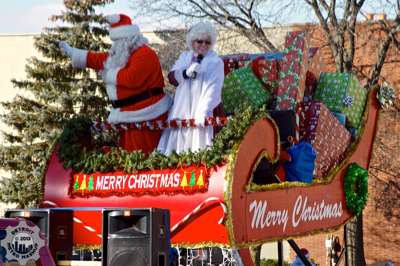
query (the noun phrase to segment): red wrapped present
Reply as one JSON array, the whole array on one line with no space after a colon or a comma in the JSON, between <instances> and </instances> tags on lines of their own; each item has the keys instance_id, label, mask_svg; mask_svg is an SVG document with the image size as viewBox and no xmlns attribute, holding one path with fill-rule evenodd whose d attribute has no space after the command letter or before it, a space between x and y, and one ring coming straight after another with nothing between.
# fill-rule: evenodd
<instances>
[{"instance_id":1,"label":"red wrapped present","mask_svg":"<svg viewBox=\"0 0 400 266\"><path fill-rule=\"evenodd\" d=\"M315 77L318 80L321 73L323 72L327 72L328 70L328 64L325 63L324 58L323 50L320 48L315 48L315 47L309 49L308 67L308 71L312 73Z\"/></svg>"},{"instance_id":2,"label":"red wrapped present","mask_svg":"<svg viewBox=\"0 0 400 266\"><path fill-rule=\"evenodd\" d=\"M305 32L290 32L286 37L284 54L283 59L280 65L279 74L280 79L275 96L275 110L294 110L298 102L300 102L303 98L305 87L306 75L306 71L308 63L308 46Z\"/></svg>"},{"instance_id":3,"label":"red wrapped present","mask_svg":"<svg viewBox=\"0 0 400 266\"><path fill-rule=\"evenodd\" d=\"M344 126L343 126L323 103L315 101L300 103L300 138L312 144L317 154L315 172L314 178L322 178L326 176L331 168L341 161L345 152L351 141L351 135Z\"/></svg>"},{"instance_id":4,"label":"red wrapped present","mask_svg":"<svg viewBox=\"0 0 400 266\"><path fill-rule=\"evenodd\" d=\"M263 57L259 57L252 61L251 66L255 75L261 80L266 83L277 81L279 77L279 61L275 59L271 60L267 60Z\"/></svg>"},{"instance_id":5,"label":"red wrapped present","mask_svg":"<svg viewBox=\"0 0 400 266\"><path fill-rule=\"evenodd\" d=\"M306 74L306 78L304 96L304 101L310 101L312 98L317 87L318 81L314 73L310 71L307 71Z\"/></svg>"},{"instance_id":6,"label":"red wrapped present","mask_svg":"<svg viewBox=\"0 0 400 266\"><path fill-rule=\"evenodd\" d=\"M222 56L222 59L224 63L224 72L225 76L227 75L231 72L235 70L245 66L250 60L250 55L248 54L238 54L234 55L230 55Z\"/></svg>"},{"instance_id":7,"label":"red wrapped present","mask_svg":"<svg viewBox=\"0 0 400 266\"><path fill-rule=\"evenodd\" d=\"M319 48L313 47L308 49L308 69L306 73L306 78L304 96L303 101L307 101L312 100L315 92L317 88L318 82L320 75L322 72L326 72L327 66L324 62L324 56L321 49Z\"/></svg>"},{"instance_id":8,"label":"red wrapped present","mask_svg":"<svg viewBox=\"0 0 400 266\"><path fill-rule=\"evenodd\" d=\"M302 50L304 50L306 47L307 46L305 38L297 38L301 35L305 35L305 32L299 31L294 31L292 32L288 32L285 39L285 48L292 46L296 47Z\"/></svg>"}]
</instances>

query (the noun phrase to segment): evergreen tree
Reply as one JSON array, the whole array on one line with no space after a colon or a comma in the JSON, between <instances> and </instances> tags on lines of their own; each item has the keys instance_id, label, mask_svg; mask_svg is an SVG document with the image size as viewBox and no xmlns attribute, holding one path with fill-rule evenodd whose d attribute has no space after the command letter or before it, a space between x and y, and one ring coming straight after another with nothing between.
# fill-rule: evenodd
<instances>
[{"instance_id":1,"label":"evergreen tree","mask_svg":"<svg viewBox=\"0 0 400 266\"><path fill-rule=\"evenodd\" d=\"M37 205L40 201L42 192L42 175L46 165L49 152L54 142L61 132L65 122L76 115L83 114L95 119L105 117L107 112L106 91L101 80L93 71L73 69L68 58L62 54L56 41L65 40L72 46L84 49L103 50L109 48L109 44L105 43L104 40L108 33L104 26L105 21L102 15L96 14L95 8L114 1L112 0L88 0L82 1L64 0L66 10L59 15L52 16L51 21L60 22L62 26L46 28L39 36L35 37L34 47L40 52L41 57L34 57L28 60L26 67L27 80L12 80L14 87L23 93L18 95L10 102L1 102L6 114L1 116L1 120L13 130L4 133L4 144L0 146L0 167L11 174L11 178L2 178L0 185L0 200L4 202L15 202L21 207L28 207Z\"/></svg>"}]
</instances>

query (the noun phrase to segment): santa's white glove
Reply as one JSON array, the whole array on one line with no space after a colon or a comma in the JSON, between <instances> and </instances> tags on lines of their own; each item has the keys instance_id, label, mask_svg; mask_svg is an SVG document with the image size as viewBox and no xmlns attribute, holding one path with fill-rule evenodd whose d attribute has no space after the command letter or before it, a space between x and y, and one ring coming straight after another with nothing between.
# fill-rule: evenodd
<instances>
[{"instance_id":1,"label":"santa's white glove","mask_svg":"<svg viewBox=\"0 0 400 266\"><path fill-rule=\"evenodd\" d=\"M186 70L186 75L191 78L194 78L196 75L197 74L201 72L201 65L199 63L195 62L196 63L192 63Z\"/></svg>"},{"instance_id":2,"label":"santa's white glove","mask_svg":"<svg viewBox=\"0 0 400 266\"><path fill-rule=\"evenodd\" d=\"M58 45L60 49L61 49L63 53L67 55L71 58L72 57L74 48L70 46L67 42L63 41L59 41Z\"/></svg>"}]
</instances>

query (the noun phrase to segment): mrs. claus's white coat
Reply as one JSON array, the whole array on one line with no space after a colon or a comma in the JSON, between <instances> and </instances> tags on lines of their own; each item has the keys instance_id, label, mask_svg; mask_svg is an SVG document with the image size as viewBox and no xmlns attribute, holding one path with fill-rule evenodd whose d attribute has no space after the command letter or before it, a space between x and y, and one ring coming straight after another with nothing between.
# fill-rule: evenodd
<instances>
[{"instance_id":1,"label":"mrs. claus's white coat","mask_svg":"<svg viewBox=\"0 0 400 266\"><path fill-rule=\"evenodd\" d=\"M221 102L221 94L224 78L224 69L223 62L214 51L209 51L201 62L201 71L197 75L195 79L183 79L183 70L187 69L193 62L193 51L185 51L180 56L170 71L174 71L175 77L179 84L176 90L173 103L168 116L168 120L179 119L195 119L195 123L199 127L193 128L167 129L163 132L157 149L162 153L168 155L175 151L178 153L189 150L196 151L212 145L213 133L213 128L209 126L203 127L205 118L212 116L214 108Z\"/></svg>"}]
</instances>

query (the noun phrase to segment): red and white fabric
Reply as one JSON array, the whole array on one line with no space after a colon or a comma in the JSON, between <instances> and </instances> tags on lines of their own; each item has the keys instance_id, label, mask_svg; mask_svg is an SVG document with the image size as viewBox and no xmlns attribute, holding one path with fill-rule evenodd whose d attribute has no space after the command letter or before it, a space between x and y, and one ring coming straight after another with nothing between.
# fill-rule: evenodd
<instances>
[{"instance_id":1,"label":"red and white fabric","mask_svg":"<svg viewBox=\"0 0 400 266\"><path fill-rule=\"evenodd\" d=\"M102 76L105 83L108 96L111 101L118 100L137 95L155 88L164 88L164 81L161 66L156 52L145 44L132 51L124 67L105 69L105 65L109 54L106 52L96 52L83 50L75 48L71 57L73 66L77 68L83 68L88 67L102 72ZM127 123L157 120L165 120L167 116L167 112L172 104L171 98L165 94L158 94L138 102L119 108L113 108L110 112L108 119L108 123ZM157 145L161 133L157 131L150 131L131 129L124 132L120 140L122 147L130 151L139 149L150 153ZM136 36L142 37L138 27L132 24L130 18L124 15L113 15L107 17L107 21L111 24L110 35L111 39L115 41L121 38L132 38Z\"/></svg>"},{"instance_id":2,"label":"red and white fabric","mask_svg":"<svg viewBox=\"0 0 400 266\"><path fill-rule=\"evenodd\" d=\"M221 93L224 77L224 67L223 62L215 52L210 50L201 62L201 72L197 74L196 79L185 79L183 76L183 70L187 69L192 63L195 57L193 51L186 51L182 53L172 68L178 85L174 98L174 103L168 115L168 120L176 120L195 119L195 125L199 125L203 124L206 118L213 116L213 110L221 103ZM178 153L189 150L194 151L205 148L212 145L213 131L213 127L197 127L195 128L186 128L168 129L164 130L157 149L162 153L168 155L175 151Z\"/></svg>"}]
</instances>

